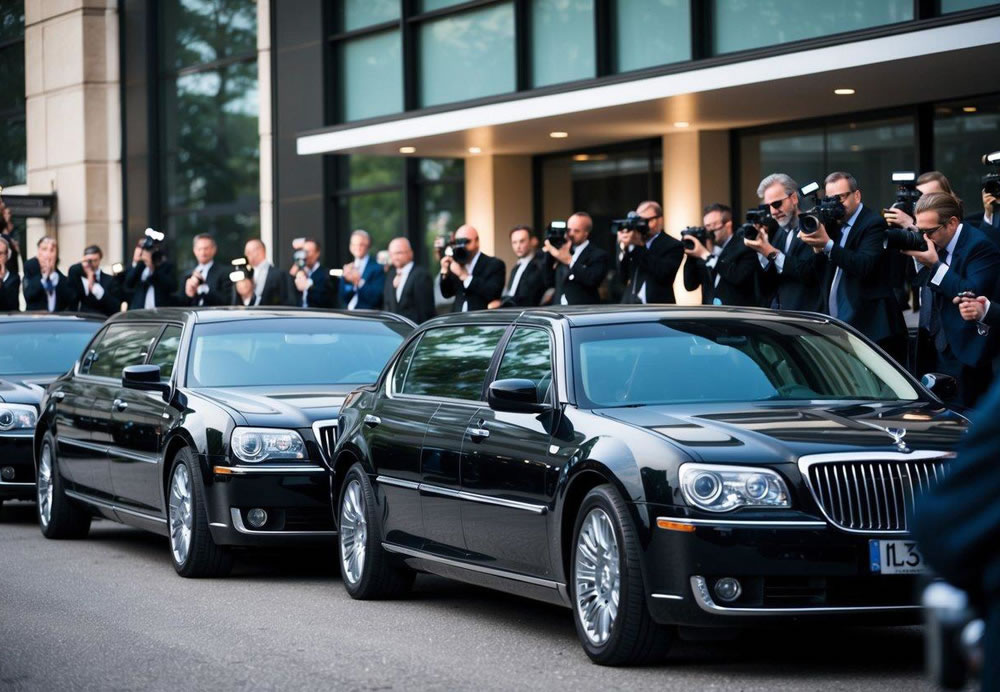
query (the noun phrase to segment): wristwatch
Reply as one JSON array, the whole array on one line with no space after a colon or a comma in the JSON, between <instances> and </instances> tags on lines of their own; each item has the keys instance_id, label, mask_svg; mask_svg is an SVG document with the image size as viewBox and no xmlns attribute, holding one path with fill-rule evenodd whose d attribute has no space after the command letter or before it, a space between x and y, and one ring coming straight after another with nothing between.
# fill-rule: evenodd
<instances>
[{"instance_id":1,"label":"wristwatch","mask_svg":"<svg viewBox=\"0 0 1000 692\"><path fill-rule=\"evenodd\" d=\"M768 260L773 262L776 258L778 255L778 250L772 250L767 256Z\"/></svg>"}]
</instances>

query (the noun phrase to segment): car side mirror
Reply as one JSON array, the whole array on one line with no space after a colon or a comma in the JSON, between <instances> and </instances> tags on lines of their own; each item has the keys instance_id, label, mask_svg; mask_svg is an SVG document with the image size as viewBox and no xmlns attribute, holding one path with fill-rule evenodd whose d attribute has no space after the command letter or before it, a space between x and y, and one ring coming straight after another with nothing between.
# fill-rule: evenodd
<instances>
[{"instance_id":1,"label":"car side mirror","mask_svg":"<svg viewBox=\"0 0 1000 692\"><path fill-rule=\"evenodd\" d=\"M123 388L144 391L152 391L159 392L166 397L170 391L170 384L161 382L160 365L136 365L124 367L121 384Z\"/></svg>"},{"instance_id":2,"label":"car side mirror","mask_svg":"<svg viewBox=\"0 0 1000 692\"><path fill-rule=\"evenodd\" d=\"M926 373L921 378L921 384L942 400L947 400L952 399L958 394L958 384L956 379L952 376L940 373Z\"/></svg>"},{"instance_id":3,"label":"car side mirror","mask_svg":"<svg viewBox=\"0 0 1000 692\"><path fill-rule=\"evenodd\" d=\"M527 379L514 378L494 381L489 387L487 398L488 405L494 410L504 412L537 413L546 411L549 407L546 403L540 402L535 382Z\"/></svg>"}]
</instances>

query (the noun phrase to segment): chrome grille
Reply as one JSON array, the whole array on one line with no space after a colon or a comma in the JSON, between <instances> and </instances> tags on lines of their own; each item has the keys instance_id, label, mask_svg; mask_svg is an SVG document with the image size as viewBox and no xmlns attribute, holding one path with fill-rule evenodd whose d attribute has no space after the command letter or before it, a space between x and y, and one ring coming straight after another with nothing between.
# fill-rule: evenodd
<instances>
[{"instance_id":1,"label":"chrome grille","mask_svg":"<svg viewBox=\"0 0 1000 692\"><path fill-rule=\"evenodd\" d=\"M336 444L337 434L337 420L325 420L313 423L312 427L315 438L324 456L328 461L332 460L332 453Z\"/></svg>"},{"instance_id":2,"label":"chrome grille","mask_svg":"<svg viewBox=\"0 0 1000 692\"><path fill-rule=\"evenodd\" d=\"M806 458L800 461L800 467L814 498L827 519L839 528L849 531L868 533L904 533L908 531L907 518L912 511L915 501L943 477L946 469L945 455L937 454L932 457L882 459L810 461Z\"/></svg>"}]
</instances>

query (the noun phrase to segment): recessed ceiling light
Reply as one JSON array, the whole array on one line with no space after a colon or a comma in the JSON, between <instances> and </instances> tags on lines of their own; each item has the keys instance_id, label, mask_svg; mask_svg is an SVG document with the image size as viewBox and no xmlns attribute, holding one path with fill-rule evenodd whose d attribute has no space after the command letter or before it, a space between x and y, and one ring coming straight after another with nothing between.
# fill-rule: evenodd
<instances>
[{"instance_id":1,"label":"recessed ceiling light","mask_svg":"<svg viewBox=\"0 0 1000 692\"><path fill-rule=\"evenodd\" d=\"M549 133L549 137L559 139L566 138L570 135L566 132L562 131L554 131Z\"/></svg>"},{"instance_id":2,"label":"recessed ceiling light","mask_svg":"<svg viewBox=\"0 0 1000 692\"><path fill-rule=\"evenodd\" d=\"M686 121L677 121L673 123L674 127L679 128L685 128L689 127L690 123Z\"/></svg>"},{"instance_id":3,"label":"recessed ceiling light","mask_svg":"<svg viewBox=\"0 0 1000 692\"><path fill-rule=\"evenodd\" d=\"M852 88L838 88L833 91L837 95L853 95L857 92Z\"/></svg>"},{"instance_id":4,"label":"recessed ceiling light","mask_svg":"<svg viewBox=\"0 0 1000 692\"><path fill-rule=\"evenodd\" d=\"M962 108L962 110L967 113L973 113L977 112L977 107L973 106L967 106Z\"/></svg>"},{"instance_id":5,"label":"recessed ceiling light","mask_svg":"<svg viewBox=\"0 0 1000 692\"><path fill-rule=\"evenodd\" d=\"M481 153L481 148L479 147L474 146L468 148L468 152L471 154L477 154Z\"/></svg>"},{"instance_id":6,"label":"recessed ceiling light","mask_svg":"<svg viewBox=\"0 0 1000 692\"><path fill-rule=\"evenodd\" d=\"M404 146L399 148L399 152L402 154L412 154L416 152L416 148L412 146Z\"/></svg>"},{"instance_id":7,"label":"recessed ceiling light","mask_svg":"<svg viewBox=\"0 0 1000 692\"><path fill-rule=\"evenodd\" d=\"M862 150L862 146L855 144L849 146L851 152L858 152Z\"/></svg>"},{"instance_id":8,"label":"recessed ceiling light","mask_svg":"<svg viewBox=\"0 0 1000 692\"><path fill-rule=\"evenodd\" d=\"M572 157L574 161L583 162L590 160L590 156L587 154L577 154Z\"/></svg>"}]
</instances>

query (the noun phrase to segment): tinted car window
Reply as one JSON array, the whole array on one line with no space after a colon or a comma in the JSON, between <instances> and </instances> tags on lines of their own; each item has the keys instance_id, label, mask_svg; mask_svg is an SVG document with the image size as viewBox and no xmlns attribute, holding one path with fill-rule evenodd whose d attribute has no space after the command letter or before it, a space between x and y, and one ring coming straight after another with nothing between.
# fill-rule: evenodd
<instances>
[{"instance_id":1,"label":"tinted car window","mask_svg":"<svg viewBox=\"0 0 1000 692\"><path fill-rule=\"evenodd\" d=\"M182 329L175 325L168 325L153 350L150 363L160 366L161 381L167 382L171 378L180 344Z\"/></svg>"},{"instance_id":2,"label":"tinted car window","mask_svg":"<svg viewBox=\"0 0 1000 692\"><path fill-rule=\"evenodd\" d=\"M0 376L62 373L68 370L81 355L84 348L102 324L96 321L64 322L52 320L32 320L23 322L9 322L0 329Z\"/></svg>"},{"instance_id":3,"label":"tinted car window","mask_svg":"<svg viewBox=\"0 0 1000 692\"><path fill-rule=\"evenodd\" d=\"M162 324L117 324L109 327L94 350L88 374L98 376L120 378L125 367L143 363L154 340L162 329Z\"/></svg>"},{"instance_id":4,"label":"tinted car window","mask_svg":"<svg viewBox=\"0 0 1000 692\"><path fill-rule=\"evenodd\" d=\"M544 400L551 384L551 353L548 333L542 329L524 328L517 328L512 335L506 347L496 376L496 380L517 378L530 380L535 383L539 396L539 401Z\"/></svg>"},{"instance_id":5,"label":"tinted car window","mask_svg":"<svg viewBox=\"0 0 1000 692\"><path fill-rule=\"evenodd\" d=\"M393 375L393 391L398 393L402 391L404 381L409 370L409 366L416 347L420 340L419 337L408 346L406 350L396 363Z\"/></svg>"},{"instance_id":6,"label":"tinted car window","mask_svg":"<svg viewBox=\"0 0 1000 692\"><path fill-rule=\"evenodd\" d=\"M495 348L505 330L504 326L466 326L431 329L423 335L412 359L402 390L403 394L411 394L479 401L482 396L482 389L487 371Z\"/></svg>"}]
</instances>

